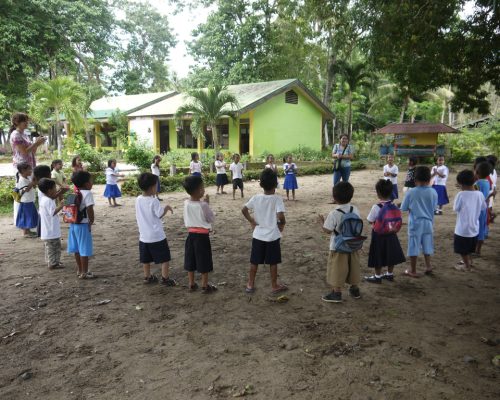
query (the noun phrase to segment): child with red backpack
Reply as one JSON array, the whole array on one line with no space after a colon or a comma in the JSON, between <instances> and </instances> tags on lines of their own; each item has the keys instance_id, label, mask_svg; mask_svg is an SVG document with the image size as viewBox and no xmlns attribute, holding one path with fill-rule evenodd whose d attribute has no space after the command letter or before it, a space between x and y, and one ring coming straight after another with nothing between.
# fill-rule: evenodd
<instances>
[{"instance_id":1,"label":"child with red backpack","mask_svg":"<svg viewBox=\"0 0 500 400\"><path fill-rule=\"evenodd\" d=\"M379 179L375 187L380 202L373 206L367 218L368 222L372 225L372 231L368 262L368 266L375 269L375 274L364 278L365 282L381 284L383 279L390 281L394 280L393 270L395 265L405 262L406 260L397 235L402 226L402 217L400 209L391 201L393 186L390 180ZM382 274L382 267L387 267L387 272Z\"/></svg>"}]
</instances>

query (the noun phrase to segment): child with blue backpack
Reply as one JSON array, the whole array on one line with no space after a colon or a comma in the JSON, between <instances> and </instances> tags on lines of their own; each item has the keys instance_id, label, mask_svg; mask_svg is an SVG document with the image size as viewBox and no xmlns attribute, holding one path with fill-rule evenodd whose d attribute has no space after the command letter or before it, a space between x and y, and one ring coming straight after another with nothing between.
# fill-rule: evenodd
<instances>
[{"instance_id":1,"label":"child with blue backpack","mask_svg":"<svg viewBox=\"0 0 500 400\"><path fill-rule=\"evenodd\" d=\"M322 301L329 302L338 303L342 302L342 289L346 282L350 285L349 291L350 295L356 299L361 297L359 288L360 276L360 257L359 252L366 237L361 236L363 227L363 222L360 217L358 209L350 203L354 193L354 187L348 182L339 182L333 187L332 192L334 203L339 205L335 209L330 212L326 219L323 215L319 215L319 221L322 225L324 232L331 234L329 255L327 263L327 283L332 286L332 291L322 297Z\"/></svg>"},{"instance_id":2,"label":"child with blue backpack","mask_svg":"<svg viewBox=\"0 0 500 400\"><path fill-rule=\"evenodd\" d=\"M390 180L379 179L375 187L380 202L374 205L367 217L368 222L372 225L372 230L370 247L368 261L368 266L375 269L375 274L364 278L365 282L381 284L383 279L393 282L394 278L394 266L406 261L405 257L398 238L397 233L400 229L402 224L401 210L391 201L391 195L394 188ZM382 267L387 267L387 272L382 274Z\"/></svg>"}]
</instances>

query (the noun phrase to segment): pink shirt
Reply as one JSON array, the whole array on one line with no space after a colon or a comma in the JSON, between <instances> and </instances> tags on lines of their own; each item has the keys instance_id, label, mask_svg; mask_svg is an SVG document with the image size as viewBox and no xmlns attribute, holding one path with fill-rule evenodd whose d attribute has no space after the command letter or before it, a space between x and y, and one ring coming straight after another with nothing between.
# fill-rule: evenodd
<instances>
[{"instance_id":1,"label":"pink shirt","mask_svg":"<svg viewBox=\"0 0 500 400\"><path fill-rule=\"evenodd\" d=\"M13 163L14 167L23 162L28 163L33 169L36 165L35 156L33 152L29 152L26 154L22 154L19 150L17 146L21 145L22 146L29 146L32 144L30 140L28 135L21 133L15 130L11 133L10 142L13 153Z\"/></svg>"}]
</instances>

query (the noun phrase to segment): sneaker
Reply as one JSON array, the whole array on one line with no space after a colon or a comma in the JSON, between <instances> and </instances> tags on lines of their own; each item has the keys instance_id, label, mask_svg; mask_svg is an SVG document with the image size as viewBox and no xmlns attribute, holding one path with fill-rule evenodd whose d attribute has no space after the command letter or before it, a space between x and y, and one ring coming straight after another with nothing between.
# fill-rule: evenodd
<instances>
[{"instance_id":1,"label":"sneaker","mask_svg":"<svg viewBox=\"0 0 500 400\"><path fill-rule=\"evenodd\" d=\"M330 293L323 296L322 295L322 300L326 302L337 303L341 303L342 301L342 293L340 292L332 292L334 291L330 292Z\"/></svg>"},{"instance_id":2,"label":"sneaker","mask_svg":"<svg viewBox=\"0 0 500 400\"><path fill-rule=\"evenodd\" d=\"M173 279L169 277L167 278L162 277L161 280L160 284L164 286L170 287L177 286L177 282Z\"/></svg>"},{"instance_id":3,"label":"sneaker","mask_svg":"<svg viewBox=\"0 0 500 400\"><path fill-rule=\"evenodd\" d=\"M382 283L382 277L378 277L374 275L370 275L372 276L365 276L364 279L366 282L380 284Z\"/></svg>"},{"instance_id":4,"label":"sneaker","mask_svg":"<svg viewBox=\"0 0 500 400\"><path fill-rule=\"evenodd\" d=\"M360 291L358 287L352 287L352 285L349 289L349 293L352 297L356 299L360 299L361 297Z\"/></svg>"},{"instance_id":5,"label":"sneaker","mask_svg":"<svg viewBox=\"0 0 500 400\"><path fill-rule=\"evenodd\" d=\"M158 279L156 275L151 274L149 277L144 278L143 283L146 284L152 284L158 282Z\"/></svg>"},{"instance_id":6,"label":"sneaker","mask_svg":"<svg viewBox=\"0 0 500 400\"><path fill-rule=\"evenodd\" d=\"M390 274L390 275L386 273L387 274L382 275L381 279L382 279L392 282L394 281L394 274Z\"/></svg>"}]
</instances>

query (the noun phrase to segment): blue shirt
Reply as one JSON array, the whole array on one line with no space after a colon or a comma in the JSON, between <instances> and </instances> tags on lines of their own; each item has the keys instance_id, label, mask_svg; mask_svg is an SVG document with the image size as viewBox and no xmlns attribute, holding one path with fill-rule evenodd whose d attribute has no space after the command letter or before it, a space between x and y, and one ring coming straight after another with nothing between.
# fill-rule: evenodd
<instances>
[{"instance_id":1,"label":"blue shirt","mask_svg":"<svg viewBox=\"0 0 500 400\"><path fill-rule=\"evenodd\" d=\"M437 206L438 200L437 192L432 187L426 186L418 186L410 189L406 194L403 202L401 206L401 211L409 211L409 228L415 225L417 221L423 219L431 222L432 224L434 217L434 212Z\"/></svg>"},{"instance_id":2,"label":"blue shirt","mask_svg":"<svg viewBox=\"0 0 500 400\"><path fill-rule=\"evenodd\" d=\"M475 183L481 193L484 195L485 199L489 196L490 190L490 185L487 179L480 179Z\"/></svg>"}]
</instances>

